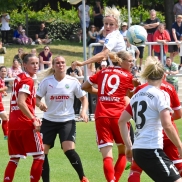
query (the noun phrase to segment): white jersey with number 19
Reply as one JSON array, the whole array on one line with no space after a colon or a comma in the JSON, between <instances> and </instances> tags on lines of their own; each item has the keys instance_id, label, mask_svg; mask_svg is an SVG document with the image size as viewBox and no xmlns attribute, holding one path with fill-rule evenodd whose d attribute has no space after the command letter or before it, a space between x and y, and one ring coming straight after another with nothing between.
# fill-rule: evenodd
<instances>
[{"instance_id":1,"label":"white jersey with number 19","mask_svg":"<svg viewBox=\"0 0 182 182\"><path fill-rule=\"evenodd\" d=\"M162 126L160 118L160 112L165 109L169 109L170 112L173 112L171 108L170 107L170 98L167 92L160 90L160 89L150 85L149 85L142 89L138 92L131 98L130 103L127 107L126 110L130 115L132 115L136 125L135 140L132 148L135 149L153 149L157 148L159 149L163 149L163 141Z\"/></svg>"}]
</instances>

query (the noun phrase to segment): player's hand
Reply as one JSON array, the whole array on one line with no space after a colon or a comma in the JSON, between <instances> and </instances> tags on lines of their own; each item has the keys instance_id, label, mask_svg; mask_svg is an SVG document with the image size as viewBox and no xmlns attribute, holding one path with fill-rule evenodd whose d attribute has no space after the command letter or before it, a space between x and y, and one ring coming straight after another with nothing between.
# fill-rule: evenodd
<instances>
[{"instance_id":1,"label":"player's hand","mask_svg":"<svg viewBox=\"0 0 182 182\"><path fill-rule=\"evenodd\" d=\"M139 85L141 85L141 83L137 78L133 78L132 81L132 82L135 88L136 87Z\"/></svg>"},{"instance_id":2,"label":"player's hand","mask_svg":"<svg viewBox=\"0 0 182 182\"><path fill-rule=\"evenodd\" d=\"M34 118L33 124L35 128L35 131L40 131L42 123L40 119L38 118Z\"/></svg>"},{"instance_id":3,"label":"player's hand","mask_svg":"<svg viewBox=\"0 0 182 182\"><path fill-rule=\"evenodd\" d=\"M6 85L4 88L4 91L8 90L8 87Z\"/></svg>"},{"instance_id":4,"label":"player's hand","mask_svg":"<svg viewBox=\"0 0 182 182\"><path fill-rule=\"evenodd\" d=\"M3 93L3 96L7 96L7 92L5 90Z\"/></svg>"},{"instance_id":5,"label":"player's hand","mask_svg":"<svg viewBox=\"0 0 182 182\"><path fill-rule=\"evenodd\" d=\"M87 123L88 121L88 114L87 116L86 112L82 111L80 114L80 118L85 122Z\"/></svg>"},{"instance_id":6,"label":"player's hand","mask_svg":"<svg viewBox=\"0 0 182 182\"><path fill-rule=\"evenodd\" d=\"M84 66L83 62L78 61L74 61L72 64L75 66Z\"/></svg>"},{"instance_id":7,"label":"player's hand","mask_svg":"<svg viewBox=\"0 0 182 182\"><path fill-rule=\"evenodd\" d=\"M126 157L129 162L132 162L132 151L131 147L129 148L126 147L125 152Z\"/></svg>"},{"instance_id":8,"label":"player's hand","mask_svg":"<svg viewBox=\"0 0 182 182\"><path fill-rule=\"evenodd\" d=\"M40 110L46 112L47 111L47 107L44 103L40 102L39 107Z\"/></svg>"}]
</instances>

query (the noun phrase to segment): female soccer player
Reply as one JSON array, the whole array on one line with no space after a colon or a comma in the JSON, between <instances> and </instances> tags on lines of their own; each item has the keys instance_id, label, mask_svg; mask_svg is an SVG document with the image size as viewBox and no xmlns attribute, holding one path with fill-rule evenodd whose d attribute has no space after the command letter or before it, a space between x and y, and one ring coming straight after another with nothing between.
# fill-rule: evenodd
<instances>
[{"instance_id":1,"label":"female soccer player","mask_svg":"<svg viewBox=\"0 0 182 182\"><path fill-rule=\"evenodd\" d=\"M122 137L126 146L126 153L127 159L131 161L133 157L138 166L144 170L154 181L159 181L172 182L170 181L178 182L182 181L179 174L174 165L169 159L166 155L163 150L163 141L162 128L177 148L179 152L180 158L182 157L182 144L174 127L171 122L171 118L170 113L172 110L170 107L170 99L168 93L164 91L160 90L160 88L164 74L164 70L162 64L158 60L154 59L149 59L143 72L141 75L144 79L148 81L148 86L142 89L131 98L130 103L122 114L119 120L119 125ZM126 126L127 121L131 119L133 115L136 126L135 138L133 146L132 146L130 138L128 136L128 130Z\"/></svg>"},{"instance_id":2,"label":"female soccer player","mask_svg":"<svg viewBox=\"0 0 182 182\"><path fill-rule=\"evenodd\" d=\"M92 57L87 60L88 61L80 62L78 61L74 62L75 65L82 66L87 64L96 62L100 62L105 58L107 58L108 54L110 51L117 52L124 50L126 50L126 47L124 39L119 30L120 24L121 26L120 12L113 6L112 8L108 7L105 8L105 16L103 20L104 24L104 29L106 32L106 36L103 50L99 53ZM112 64L112 61L109 59L110 64Z\"/></svg>"},{"instance_id":3,"label":"female soccer player","mask_svg":"<svg viewBox=\"0 0 182 182\"><path fill-rule=\"evenodd\" d=\"M38 182L40 178L42 171L42 167L44 159L43 143L42 142L40 131L41 122L35 115L35 105L36 101L35 94L34 82L32 78L38 70L39 64L38 66L39 61L37 57L31 54L27 54L23 59L23 64L25 72L19 74L14 81L14 83L12 91L12 95L10 103L9 131L8 136L8 147L10 158L9 162L6 168L4 176L4 182L12 182L13 180L14 174L20 158L26 158L27 154L33 156L33 161L30 173L30 182Z\"/></svg>"},{"instance_id":4,"label":"female soccer player","mask_svg":"<svg viewBox=\"0 0 182 182\"><path fill-rule=\"evenodd\" d=\"M0 69L0 117L2 120L2 128L4 135L4 139L7 140L8 136L8 117L4 109L3 103L2 102L2 98L3 96L7 96L6 90L9 89L5 86L5 82L4 79L7 75L7 70L5 66L1 66Z\"/></svg>"},{"instance_id":5,"label":"female soccer player","mask_svg":"<svg viewBox=\"0 0 182 182\"><path fill-rule=\"evenodd\" d=\"M76 171L79 177L81 182L88 182L88 180L85 176L82 165L79 155L75 152L75 141L76 127L74 111L73 107L75 95L82 103L82 110L79 116L87 123L88 119L86 112L88 107L88 103L85 92L81 90L80 82L76 78L66 75L66 61L62 56L58 56L53 59L52 68L48 70L48 76L41 82L37 91L36 98L36 105L44 112L42 124L41 129L42 134L43 132L43 139L45 156L45 160L43 168L42 176L43 182L49 182L49 165L47 156L50 148L54 147L54 142L58 133L59 135L61 146L66 156L69 160L71 164ZM45 99L45 104L41 102L42 97L46 98Z\"/></svg>"},{"instance_id":6,"label":"female soccer player","mask_svg":"<svg viewBox=\"0 0 182 182\"><path fill-rule=\"evenodd\" d=\"M120 114L125 108L125 102L124 98L129 88L131 90L133 89L132 78L130 71L133 65L133 60L132 56L129 52L125 51L121 51L117 53L110 53L109 56L115 66L113 67L108 67L102 70L96 74L90 77L86 82L82 84L82 89L91 93L97 94L98 98L98 102L96 107L95 118L96 129L97 137L97 143L103 158L103 163L104 173L106 178L108 182L118 182L121 175L125 168L126 162L125 152L125 148L123 144L123 141L120 134L118 125L118 121ZM113 157L112 152L113 140L117 144L118 150L118 158L114 167L113 165ZM96 84L98 85L98 89L96 89L91 85Z\"/></svg>"}]
</instances>

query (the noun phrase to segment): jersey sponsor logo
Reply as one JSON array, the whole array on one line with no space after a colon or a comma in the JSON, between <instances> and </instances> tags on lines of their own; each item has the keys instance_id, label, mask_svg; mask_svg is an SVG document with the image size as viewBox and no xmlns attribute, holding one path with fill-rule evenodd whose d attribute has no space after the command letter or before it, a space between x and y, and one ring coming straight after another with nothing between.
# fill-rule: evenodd
<instances>
[{"instance_id":1,"label":"jersey sponsor logo","mask_svg":"<svg viewBox=\"0 0 182 182\"><path fill-rule=\"evenodd\" d=\"M105 43L106 45L109 41L109 39L105 39Z\"/></svg>"},{"instance_id":2,"label":"jersey sponsor logo","mask_svg":"<svg viewBox=\"0 0 182 182\"><path fill-rule=\"evenodd\" d=\"M62 100L67 99L65 100L69 99L69 96L50 96L50 100Z\"/></svg>"},{"instance_id":3,"label":"jersey sponsor logo","mask_svg":"<svg viewBox=\"0 0 182 182\"><path fill-rule=\"evenodd\" d=\"M29 85L25 84L23 84L22 89L30 91L29 90Z\"/></svg>"},{"instance_id":4,"label":"jersey sponsor logo","mask_svg":"<svg viewBox=\"0 0 182 182\"><path fill-rule=\"evenodd\" d=\"M69 85L67 84L66 83L65 88L69 89Z\"/></svg>"},{"instance_id":5,"label":"jersey sponsor logo","mask_svg":"<svg viewBox=\"0 0 182 182\"><path fill-rule=\"evenodd\" d=\"M116 102L120 102L120 98L118 97L102 96L98 98L101 100L99 101L103 101Z\"/></svg>"},{"instance_id":6,"label":"jersey sponsor logo","mask_svg":"<svg viewBox=\"0 0 182 182\"><path fill-rule=\"evenodd\" d=\"M11 112L16 110L20 110L18 106L11 106Z\"/></svg>"}]
</instances>

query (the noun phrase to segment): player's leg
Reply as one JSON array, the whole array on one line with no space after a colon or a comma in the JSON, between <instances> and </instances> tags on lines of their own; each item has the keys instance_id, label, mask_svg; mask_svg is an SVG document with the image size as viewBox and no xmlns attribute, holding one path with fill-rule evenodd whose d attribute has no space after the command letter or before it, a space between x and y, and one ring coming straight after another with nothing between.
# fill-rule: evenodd
<instances>
[{"instance_id":1,"label":"player's leg","mask_svg":"<svg viewBox=\"0 0 182 182\"><path fill-rule=\"evenodd\" d=\"M131 166L129 175L128 180L128 182L140 182L140 178L142 171L142 169L138 166L134 160L133 159Z\"/></svg>"},{"instance_id":2,"label":"player's leg","mask_svg":"<svg viewBox=\"0 0 182 182\"><path fill-rule=\"evenodd\" d=\"M14 177L15 171L18 165L19 159L21 158L10 158L10 159L7 166L4 174L4 178L3 182L12 182Z\"/></svg>"},{"instance_id":3,"label":"player's leg","mask_svg":"<svg viewBox=\"0 0 182 182\"><path fill-rule=\"evenodd\" d=\"M3 112L0 112L0 117L2 120L2 128L4 135L4 139L7 139L8 135L8 117L5 111L1 111Z\"/></svg>"},{"instance_id":4,"label":"player's leg","mask_svg":"<svg viewBox=\"0 0 182 182\"><path fill-rule=\"evenodd\" d=\"M41 132L43 136L44 151L45 157L42 170L42 178L43 182L50 182L50 170L48 158L49 149L54 147L54 142L56 138L57 134L57 130L60 126L60 123L54 122L52 122L43 118L42 122L41 131Z\"/></svg>"},{"instance_id":5,"label":"player's leg","mask_svg":"<svg viewBox=\"0 0 182 182\"><path fill-rule=\"evenodd\" d=\"M133 157L135 161L146 173L153 181L157 182L166 181L164 182L180 181L180 177L179 173L172 162L166 155L162 149L134 149L132 150L133 154Z\"/></svg>"},{"instance_id":6,"label":"player's leg","mask_svg":"<svg viewBox=\"0 0 182 182\"><path fill-rule=\"evenodd\" d=\"M77 173L81 182L88 182L88 180L85 176L81 160L78 154L75 150L75 146L76 128L76 124L75 120L72 120L62 123L62 127L59 131L60 140L62 147L63 150L66 156Z\"/></svg>"}]
</instances>

